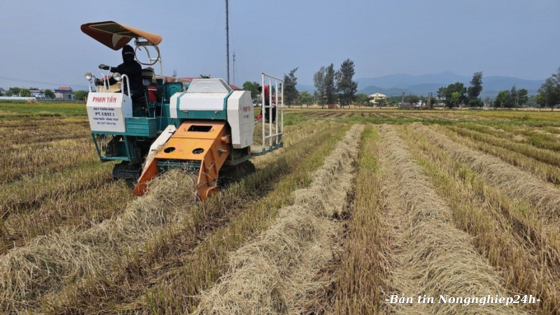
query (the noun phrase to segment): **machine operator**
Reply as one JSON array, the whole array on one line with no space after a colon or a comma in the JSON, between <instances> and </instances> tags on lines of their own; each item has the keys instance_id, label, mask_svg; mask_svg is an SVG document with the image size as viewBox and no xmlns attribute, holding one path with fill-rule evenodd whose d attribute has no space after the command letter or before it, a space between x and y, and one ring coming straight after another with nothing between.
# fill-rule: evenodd
<instances>
[{"instance_id":1,"label":"machine operator","mask_svg":"<svg viewBox=\"0 0 560 315\"><path fill-rule=\"evenodd\" d=\"M263 113L266 122L275 122L276 116L276 108L273 103L273 108L267 108L264 106L270 106L269 87L270 86L266 85L264 87L264 99L262 103L263 105L261 108L261 112L256 119L256 121L257 121L263 118ZM271 117L272 115L271 121L269 121L269 110L272 110ZM259 93L262 93L262 87L258 88Z\"/></svg>"},{"instance_id":2,"label":"machine operator","mask_svg":"<svg viewBox=\"0 0 560 315\"><path fill-rule=\"evenodd\" d=\"M127 94L132 98L133 102L144 96L144 88L142 80L142 69L140 64L135 59L134 49L129 45L127 45L122 48L123 63L116 67L111 67L100 63L99 68L104 70L108 70L113 73L117 72L123 75L127 75L131 91ZM112 76L108 81L109 85L113 85L118 82ZM97 86L105 84L103 80L98 79L95 83ZM126 90L126 85L122 85L121 89Z\"/></svg>"}]
</instances>

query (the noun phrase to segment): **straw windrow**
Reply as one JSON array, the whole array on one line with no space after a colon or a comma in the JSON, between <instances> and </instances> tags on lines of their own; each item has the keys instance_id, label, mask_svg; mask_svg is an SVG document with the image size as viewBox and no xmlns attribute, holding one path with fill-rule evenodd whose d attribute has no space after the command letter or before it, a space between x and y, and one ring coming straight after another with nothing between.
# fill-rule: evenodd
<instances>
[{"instance_id":1,"label":"straw windrow","mask_svg":"<svg viewBox=\"0 0 560 315\"><path fill-rule=\"evenodd\" d=\"M79 282L82 278L109 271L112 265L120 263L114 253L119 252L124 253L128 248L132 248L154 235L160 226L183 219L185 215L181 210L196 200L193 193L189 198L185 192L195 192L196 178L181 171L171 171L154 181L145 197L131 202L121 217L107 220L87 230L80 232L65 230L36 238L27 246L14 249L0 257L0 310L5 311L23 308L37 307L38 297L48 293L56 292L67 282Z\"/></svg>"},{"instance_id":2,"label":"straw windrow","mask_svg":"<svg viewBox=\"0 0 560 315\"><path fill-rule=\"evenodd\" d=\"M469 135L461 135L456 127L455 129L448 128L442 128L438 126L433 126L434 130L443 134L450 138L453 141L464 145L474 150L477 150L499 158L505 162L528 172L542 180L554 184L557 188L560 184L560 170L557 166L537 160L522 153L517 152L495 145L482 141L478 141Z\"/></svg>"},{"instance_id":3,"label":"straw windrow","mask_svg":"<svg viewBox=\"0 0 560 315\"><path fill-rule=\"evenodd\" d=\"M427 141L424 136L413 131L409 128L401 128L400 133L409 146L410 150L431 180L439 195L445 198L453 213L453 220L456 227L476 237L473 244L480 254L486 257L490 263L498 269L505 280L507 288L512 292L526 292L539 297L540 302L518 306L524 309L535 309L543 313L554 313L558 308L560 270L557 235L549 235L544 232L538 217L524 215L532 208L522 202L507 197L486 183L467 167L453 159L444 151Z\"/></svg>"},{"instance_id":4,"label":"straw windrow","mask_svg":"<svg viewBox=\"0 0 560 315\"><path fill-rule=\"evenodd\" d=\"M459 162L467 165L492 185L499 189L505 194L511 198L524 199L528 201L537 208L539 215L548 222L560 222L559 218L560 210L560 191L550 184L540 180L528 173L505 163L501 160L489 155L474 151L443 136L424 126L418 124L411 127L415 130L425 135L428 140L446 151L455 159ZM557 224L554 224L556 231L558 231Z\"/></svg>"},{"instance_id":5,"label":"straw windrow","mask_svg":"<svg viewBox=\"0 0 560 315\"><path fill-rule=\"evenodd\" d=\"M389 300L391 295L419 296L438 297L443 294L455 297L480 297L488 295L506 296L506 291L503 287L503 281L487 261L478 255L471 244L471 237L464 232L455 228L451 220L451 211L436 193L418 165L414 163L406 145L391 127L385 125L380 128L382 140L380 165L387 170L387 177L384 184L386 199L388 203L387 216L394 229L390 232L392 240L394 266L391 271L393 290L384 297ZM463 313L512 314L516 313L516 309L496 304L481 306L472 305L468 308L460 304L442 304L438 303L424 304L386 304L388 311L403 314Z\"/></svg>"},{"instance_id":6,"label":"straw windrow","mask_svg":"<svg viewBox=\"0 0 560 315\"><path fill-rule=\"evenodd\" d=\"M290 150L278 150L270 154L276 156L276 160L258 160L259 169L253 174L223 190L205 202L186 210L189 220L167 225L157 235L141 245L138 253L133 249L130 254L131 258L128 263L119 265L110 275L100 275L90 279L83 285L69 283L61 293L42 298L47 313L67 314L78 308L87 312L112 313L121 310L132 310L136 313L156 313L160 312L185 313L199 303L191 296L210 286L225 268L225 255L228 249L238 248L256 230L260 230L279 208L288 201L286 192L301 186L307 186L309 181L306 168L317 169L325 151L329 153L348 127L344 126L338 130L324 130L324 124L309 125L317 130L309 137L294 132L287 137ZM294 185L295 179L299 182Z\"/></svg>"},{"instance_id":7,"label":"straw windrow","mask_svg":"<svg viewBox=\"0 0 560 315\"><path fill-rule=\"evenodd\" d=\"M217 285L202 295L197 314L260 314L299 313L305 305L306 292L317 288L321 283L313 282L313 278L321 267L332 257L329 236L334 233L335 225L329 218L341 211L345 203L346 194L351 189L353 164L358 150L358 140L364 126L354 125L330 156L325 159L323 166L313 174L313 181L310 187L296 191L294 195L294 204L280 210L279 217L274 225L264 232L254 241L242 247L230 255L230 270Z\"/></svg>"}]
</instances>

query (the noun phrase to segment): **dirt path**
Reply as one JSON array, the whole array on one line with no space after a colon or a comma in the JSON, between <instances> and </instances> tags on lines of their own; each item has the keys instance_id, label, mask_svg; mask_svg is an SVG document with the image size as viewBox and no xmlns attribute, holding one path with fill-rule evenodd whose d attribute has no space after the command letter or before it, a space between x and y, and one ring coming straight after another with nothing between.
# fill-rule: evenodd
<instances>
[{"instance_id":1,"label":"dirt path","mask_svg":"<svg viewBox=\"0 0 560 315\"><path fill-rule=\"evenodd\" d=\"M390 301L392 294L401 297L413 297L414 303L410 304L386 303L384 310L389 313L406 314L432 314L436 313L457 314L475 313L494 314L515 314L517 308L500 304L487 304L486 306L438 303L439 296L460 297L467 298L491 296L508 296L499 275L488 263L485 259L478 255L471 243L471 237L466 233L454 227L451 217L451 211L434 190L419 166L415 163L406 145L391 126L384 125L380 129L381 143L380 166L387 172L383 185L387 206L385 214L392 228L389 232L392 247L391 260L394 264L390 278L391 291L385 297ZM418 303L418 296L434 297L435 303Z\"/></svg>"},{"instance_id":2,"label":"dirt path","mask_svg":"<svg viewBox=\"0 0 560 315\"><path fill-rule=\"evenodd\" d=\"M230 270L219 283L202 295L197 314L300 314L308 303L306 293L315 289L322 284L313 280L319 269L332 259L332 241L329 237L336 233L337 225L331 219L334 215L341 212L346 203L346 197L352 186L354 163L358 150L358 140L363 130L363 125L354 125L330 156L326 158L322 167L314 173L312 184L308 188L297 190L294 194L294 204L281 209L277 221L254 241L242 247L230 255Z\"/></svg>"}]
</instances>

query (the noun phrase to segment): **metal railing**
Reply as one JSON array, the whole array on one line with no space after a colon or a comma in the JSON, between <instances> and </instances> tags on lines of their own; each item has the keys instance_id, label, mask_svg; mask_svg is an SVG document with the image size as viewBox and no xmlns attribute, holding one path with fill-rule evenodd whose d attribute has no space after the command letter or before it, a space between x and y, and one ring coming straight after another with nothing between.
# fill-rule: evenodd
<instances>
[{"instance_id":1,"label":"metal railing","mask_svg":"<svg viewBox=\"0 0 560 315\"><path fill-rule=\"evenodd\" d=\"M263 149L261 154L271 151L283 146L284 118L284 100L283 96L284 88L284 80L264 73L262 73L261 85L262 87L261 96L263 113L262 122L262 141ZM268 106L265 97L265 85L268 85ZM275 130L273 131L272 126L275 122ZM266 129L266 119L269 123ZM273 143L273 139L277 140ZM274 115L272 113L276 111ZM275 118L273 123L273 117Z\"/></svg>"}]
</instances>

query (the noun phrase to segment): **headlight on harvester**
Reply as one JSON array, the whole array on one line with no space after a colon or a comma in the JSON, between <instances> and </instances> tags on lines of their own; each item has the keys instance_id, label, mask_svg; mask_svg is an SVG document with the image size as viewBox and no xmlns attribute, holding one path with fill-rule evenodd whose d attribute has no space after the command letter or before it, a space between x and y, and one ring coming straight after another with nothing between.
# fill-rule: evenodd
<instances>
[{"instance_id":1,"label":"headlight on harvester","mask_svg":"<svg viewBox=\"0 0 560 315\"><path fill-rule=\"evenodd\" d=\"M115 79L115 80L120 82L122 78L121 74L117 72L116 72L114 73L113 74L113 79Z\"/></svg>"},{"instance_id":2,"label":"headlight on harvester","mask_svg":"<svg viewBox=\"0 0 560 315\"><path fill-rule=\"evenodd\" d=\"M91 72L86 72L84 75L86 79L86 80L90 81L92 80L92 76Z\"/></svg>"}]
</instances>

